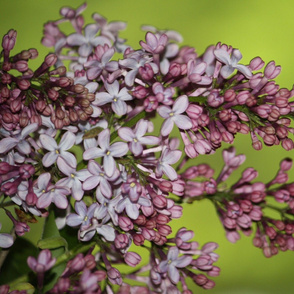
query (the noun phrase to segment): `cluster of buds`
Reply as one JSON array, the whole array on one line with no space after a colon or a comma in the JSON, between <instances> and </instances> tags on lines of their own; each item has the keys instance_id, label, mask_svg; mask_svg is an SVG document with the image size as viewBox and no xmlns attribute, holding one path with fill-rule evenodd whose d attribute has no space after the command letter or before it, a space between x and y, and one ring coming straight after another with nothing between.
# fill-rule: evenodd
<instances>
[{"instance_id":1,"label":"cluster of buds","mask_svg":"<svg viewBox=\"0 0 294 294\"><path fill-rule=\"evenodd\" d=\"M187 284L188 278L203 289L212 289L215 284L209 277L219 276L220 269L213 264L219 259L215 251L217 244L211 241L200 248L194 237L193 231L183 228L173 235L172 220L181 218L184 209L180 204L206 198L213 202L230 241L235 242L241 230L248 236L256 223L255 246L262 248L266 257L281 251L294 249L293 229L294 193L293 183L288 184L287 172L291 166L291 160L284 160L275 179L268 183L253 182L258 173L252 168L245 170L241 179L229 188L225 188L224 182L234 170L244 162L245 155L236 155L233 147L223 152L225 166L216 180L213 169L205 164L191 166L182 172L186 164L198 156L215 152L223 142L232 144L237 133L250 134L254 148L260 151L263 142L268 146L281 144L284 149L291 150L294 146L288 135L294 132L289 118L294 113L294 104L290 100L294 92L280 87L274 81L281 68L272 61L260 72L265 63L257 56L246 66L239 63L242 57L240 51L224 44L211 45L200 57L192 47L179 47L182 37L174 31L160 31L152 27L145 27L148 31L138 50L129 47L118 33L127 26L122 22L109 22L97 13L93 15L94 23L85 25L82 11L86 8L85 4L75 10L68 7L60 9L61 19L45 24L42 44L55 49L35 71L28 68L28 60L37 57L36 49L25 50L13 57L10 53L16 41L16 32L12 30L3 37L0 71L0 206L12 222L16 235L22 235L29 230L28 220L40 217L56 217L55 236L40 241L38 245L42 250L38 258L28 257L28 265L38 277L33 286L45 293L115 293L117 284L122 288L116 293L181 293L192 293ZM0 247L9 248L15 242L12 235L2 233L0 237ZM145 247L149 252L148 265L138 267L142 260L135 247ZM49 290L44 271L60 277ZM266 207L280 212L281 218L275 220L263 213ZM67 20L73 25L74 33L67 35L60 28ZM115 264L121 264L136 268L131 272L123 273ZM172 138L171 133L176 126L184 145L181 151L179 138ZM62 247L66 248L64 253L52 257L50 249ZM75 247L69 248L66 239L72 239L73 231L76 236ZM270 196L284 207L273 206L267 201ZM126 278L145 285L132 286L125 283ZM156 114L160 132L156 134L153 118ZM7 209L9 205L16 207L16 217ZM62 262L65 270L62 274L55 272ZM9 293L9 286L1 286L0 293ZM120 53L120 60L111 60ZM67 70L63 61L70 62ZM45 235L48 226L45 221ZM22 288L19 293L27 293Z\"/></svg>"}]
</instances>

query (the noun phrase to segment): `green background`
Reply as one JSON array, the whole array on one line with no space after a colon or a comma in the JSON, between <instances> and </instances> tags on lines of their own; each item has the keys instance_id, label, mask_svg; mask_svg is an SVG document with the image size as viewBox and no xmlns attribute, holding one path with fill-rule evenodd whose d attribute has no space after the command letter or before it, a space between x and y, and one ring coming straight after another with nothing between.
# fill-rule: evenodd
<instances>
[{"instance_id":1,"label":"green background","mask_svg":"<svg viewBox=\"0 0 294 294\"><path fill-rule=\"evenodd\" d=\"M182 34L184 38L183 44L196 47L197 52L201 54L207 46L221 41L239 49L243 55L242 63L247 64L254 56L260 56L266 63L274 59L282 68L282 74L276 79L281 87L292 88L294 77L294 33L293 1L289 0L274 1L256 0L247 1L239 0L180 0L151 0L147 1L133 0L89 0L87 9L84 14L89 22L92 12L97 12L112 20L120 20L127 21L128 27L126 31L122 33L122 37L127 38L129 44L136 48L140 40L144 38L144 33L140 31L140 25L149 24L161 29L171 29L176 30ZM217 264L221 269L221 276L214 278L217 287L209 293L233 293L237 294L246 293L293 293L293 252L280 253L276 256L269 259L265 258L260 250L252 246L252 238L243 236L239 242L232 244L225 239L224 232L212 206L209 202L204 201L184 208L184 217L175 222L175 228L185 226L195 231L195 239L201 244L210 241L218 242L220 246L217 253L221 256ZM83 1L31 0L0 0L0 36L4 34L13 27L18 33L17 44L13 53L33 47L38 49L40 58L30 63L35 68L49 51L40 44L42 33L42 26L46 21L59 19L59 7L66 6L78 7ZM236 140L237 153L244 153L248 156L245 166L251 166L259 170L259 180L268 181L274 176L281 159L287 156L293 158L293 151L287 152L280 147L266 147L260 152L252 150L249 136L239 135ZM220 149L215 155L196 158L194 163L207 162L218 172L222 166ZM38 233L34 226L28 236L33 239L37 239ZM231 178L231 183L238 179L241 169ZM198 287L193 289L193 293L205 293ZM289 180L294 181L293 171Z\"/></svg>"}]
</instances>

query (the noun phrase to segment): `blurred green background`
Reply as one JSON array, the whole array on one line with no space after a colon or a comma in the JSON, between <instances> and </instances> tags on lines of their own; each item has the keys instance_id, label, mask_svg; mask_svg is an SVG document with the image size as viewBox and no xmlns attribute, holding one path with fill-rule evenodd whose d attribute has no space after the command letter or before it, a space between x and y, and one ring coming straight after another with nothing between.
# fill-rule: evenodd
<instances>
[{"instance_id":1,"label":"blurred green background","mask_svg":"<svg viewBox=\"0 0 294 294\"><path fill-rule=\"evenodd\" d=\"M140 31L140 25L149 24L161 29L172 29L181 33L184 38L183 44L196 47L197 52L201 54L207 46L221 41L239 49L243 55L242 63L247 64L254 56L260 56L266 63L274 59L282 68L282 74L276 79L281 87L292 88L294 80L294 33L293 1L289 0L276 1L254 0L218 0L181 0L89 0L87 9L84 13L87 20L91 22L91 13L98 12L110 20L122 20L128 22L128 29L122 33L122 37L127 38L129 44L136 48L140 40L144 38L144 33ZM195 239L201 244L210 241L218 242L220 246L217 253L221 256L217 264L221 269L221 276L214 278L217 287L209 293L232 293L236 294L251 293L293 293L293 278L294 260L292 252L280 253L276 256L269 259L265 258L260 250L252 247L252 238L243 236L239 242L232 244L225 239L224 232L212 206L209 202L204 201L190 206L185 206L183 219L174 222L176 228L185 226L195 231ZM0 35L5 34L11 28L16 29L18 33L17 44L13 53L33 47L39 50L39 58L31 63L35 68L49 51L39 43L42 37L42 26L46 21L59 19L59 7L66 6L78 7L84 1L42 0L0 0ZM287 152L280 147L266 147L260 152L252 150L249 136L239 135L236 140L237 153L243 153L247 155L246 167L251 166L259 170L259 180L268 181L274 176L281 159L285 157L293 157L293 151ZM220 149L215 155L198 157L194 163L209 162L218 173L222 166ZM29 238L36 239L39 233L33 226ZM231 183L238 179L241 169L231 178ZM193 289L193 293L205 293L198 287ZM294 181L294 173L292 172L289 180Z\"/></svg>"}]
</instances>

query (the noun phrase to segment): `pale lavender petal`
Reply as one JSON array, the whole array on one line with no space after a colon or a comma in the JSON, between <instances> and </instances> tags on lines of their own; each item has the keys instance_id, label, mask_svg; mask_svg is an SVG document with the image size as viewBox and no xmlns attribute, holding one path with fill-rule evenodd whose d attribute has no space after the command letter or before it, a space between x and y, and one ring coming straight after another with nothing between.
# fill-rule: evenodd
<instances>
[{"instance_id":1,"label":"pale lavender petal","mask_svg":"<svg viewBox=\"0 0 294 294\"><path fill-rule=\"evenodd\" d=\"M118 130L118 135L124 140L129 142L133 140L135 137L135 135L132 129L128 127L123 127Z\"/></svg>"},{"instance_id":2,"label":"pale lavender petal","mask_svg":"<svg viewBox=\"0 0 294 294\"><path fill-rule=\"evenodd\" d=\"M92 45L91 45L87 43L84 44L83 44L79 47L78 51L79 55L83 57L87 57L91 54L93 49Z\"/></svg>"},{"instance_id":3,"label":"pale lavender petal","mask_svg":"<svg viewBox=\"0 0 294 294\"><path fill-rule=\"evenodd\" d=\"M26 137L31 133L35 132L38 128L39 127L38 123L32 123L34 124L30 124L24 128L21 132L21 137L24 138Z\"/></svg>"},{"instance_id":4,"label":"pale lavender petal","mask_svg":"<svg viewBox=\"0 0 294 294\"><path fill-rule=\"evenodd\" d=\"M145 145L156 145L160 143L160 139L158 137L152 136L144 136L146 137L141 137L140 140L141 143Z\"/></svg>"},{"instance_id":5,"label":"pale lavender petal","mask_svg":"<svg viewBox=\"0 0 294 294\"><path fill-rule=\"evenodd\" d=\"M168 273L171 280L174 284L177 284L179 282L180 276L179 272L176 267L174 267L171 263L168 268Z\"/></svg>"},{"instance_id":6,"label":"pale lavender petal","mask_svg":"<svg viewBox=\"0 0 294 294\"><path fill-rule=\"evenodd\" d=\"M114 173L116 169L116 165L115 161L112 156L110 156L106 155L105 157L104 155L103 161L105 172L108 177L111 177Z\"/></svg>"},{"instance_id":7,"label":"pale lavender petal","mask_svg":"<svg viewBox=\"0 0 294 294\"><path fill-rule=\"evenodd\" d=\"M234 72L234 68L232 66L226 65L222 67L220 72L223 78L227 78L228 77Z\"/></svg>"},{"instance_id":8,"label":"pale lavender petal","mask_svg":"<svg viewBox=\"0 0 294 294\"><path fill-rule=\"evenodd\" d=\"M74 173L75 173L75 169L69 166L63 158L59 156L57 160L57 164L60 171L64 174L68 176L69 176Z\"/></svg>"},{"instance_id":9,"label":"pale lavender petal","mask_svg":"<svg viewBox=\"0 0 294 294\"><path fill-rule=\"evenodd\" d=\"M121 89L118 94L117 97L119 97L119 99L124 101L128 101L133 99L131 95L129 94L129 90L125 87Z\"/></svg>"},{"instance_id":10,"label":"pale lavender petal","mask_svg":"<svg viewBox=\"0 0 294 294\"><path fill-rule=\"evenodd\" d=\"M148 199L144 197L139 197L138 201L138 205L139 204L146 207L150 207L151 205L151 201Z\"/></svg>"},{"instance_id":11,"label":"pale lavender petal","mask_svg":"<svg viewBox=\"0 0 294 294\"><path fill-rule=\"evenodd\" d=\"M101 192L105 197L110 198L112 194L112 191L110 183L107 180L103 179L100 182L100 188Z\"/></svg>"},{"instance_id":12,"label":"pale lavender petal","mask_svg":"<svg viewBox=\"0 0 294 294\"><path fill-rule=\"evenodd\" d=\"M83 35L75 33L76 34L72 34L67 37L67 43L71 46L79 46L85 43L86 42L87 42L85 37Z\"/></svg>"},{"instance_id":13,"label":"pale lavender petal","mask_svg":"<svg viewBox=\"0 0 294 294\"><path fill-rule=\"evenodd\" d=\"M157 110L160 116L164 118L168 118L170 117L170 113L173 111L169 108L171 107L165 106L159 106Z\"/></svg>"},{"instance_id":14,"label":"pale lavender petal","mask_svg":"<svg viewBox=\"0 0 294 294\"><path fill-rule=\"evenodd\" d=\"M53 151L51 152L49 152L45 154L42 160L42 162L45 167L49 167L50 166L55 162L56 162L57 158L58 158L59 154L58 154Z\"/></svg>"},{"instance_id":15,"label":"pale lavender petal","mask_svg":"<svg viewBox=\"0 0 294 294\"><path fill-rule=\"evenodd\" d=\"M92 176L87 179L83 182L83 186L82 184L84 190L90 190L98 186L100 182L100 177L95 175L96 176Z\"/></svg>"},{"instance_id":16,"label":"pale lavender petal","mask_svg":"<svg viewBox=\"0 0 294 294\"><path fill-rule=\"evenodd\" d=\"M99 158L105 155L105 151L99 148L95 147L92 147L88 149L83 153L83 158L84 160L88 160L92 159Z\"/></svg>"},{"instance_id":17,"label":"pale lavender petal","mask_svg":"<svg viewBox=\"0 0 294 294\"><path fill-rule=\"evenodd\" d=\"M158 266L158 269L160 273L166 273L168 271L169 263L168 265L168 260L163 260L165 261L160 262Z\"/></svg>"},{"instance_id":18,"label":"pale lavender petal","mask_svg":"<svg viewBox=\"0 0 294 294\"><path fill-rule=\"evenodd\" d=\"M102 57L101 60L102 63L105 64L111 59L114 54L115 51L114 48L111 48L105 52Z\"/></svg>"},{"instance_id":19,"label":"pale lavender petal","mask_svg":"<svg viewBox=\"0 0 294 294\"><path fill-rule=\"evenodd\" d=\"M138 72L138 70L136 69L134 70L130 70L132 71L128 72L125 78L125 82L127 86L131 87L134 83L136 76ZM135 63L137 64L136 61Z\"/></svg>"},{"instance_id":20,"label":"pale lavender petal","mask_svg":"<svg viewBox=\"0 0 294 294\"><path fill-rule=\"evenodd\" d=\"M135 130L134 128L135 135L136 133L137 138L140 138L144 136L148 129L148 122L145 120L141 119L136 125Z\"/></svg>"},{"instance_id":21,"label":"pale lavender petal","mask_svg":"<svg viewBox=\"0 0 294 294\"><path fill-rule=\"evenodd\" d=\"M163 123L161 129L161 134L162 136L166 136L170 134L173 128L174 124L173 120L171 118L167 118Z\"/></svg>"},{"instance_id":22,"label":"pale lavender petal","mask_svg":"<svg viewBox=\"0 0 294 294\"><path fill-rule=\"evenodd\" d=\"M168 253L167 258L168 260L172 260L172 261L176 260L179 254L179 251L177 247L170 247Z\"/></svg>"},{"instance_id":23,"label":"pale lavender petal","mask_svg":"<svg viewBox=\"0 0 294 294\"><path fill-rule=\"evenodd\" d=\"M38 178L38 188L43 190L44 189L46 190L51 178L51 177L50 173L45 173L41 174Z\"/></svg>"},{"instance_id":24,"label":"pale lavender petal","mask_svg":"<svg viewBox=\"0 0 294 294\"><path fill-rule=\"evenodd\" d=\"M176 115L173 120L174 122L178 127L178 128L183 129L191 129L193 125L192 124L191 120L188 116L179 114L180 115Z\"/></svg>"},{"instance_id":25,"label":"pale lavender petal","mask_svg":"<svg viewBox=\"0 0 294 294\"><path fill-rule=\"evenodd\" d=\"M96 232L97 231L94 230L87 232L82 239L82 241L85 241L86 242L92 239L94 236Z\"/></svg>"},{"instance_id":26,"label":"pale lavender petal","mask_svg":"<svg viewBox=\"0 0 294 294\"><path fill-rule=\"evenodd\" d=\"M80 226L83 222L83 218L81 216L74 214L69 214L66 218L66 224L69 226L73 227Z\"/></svg>"},{"instance_id":27,"label":"pale lavender petal","mask_svg":"<svg viewBox=\"0 0 294 294\"><path fill-rule=\"evenodd\" d=\"M59 146L60 150L67 150L71 148L75 143L76 137L72 132L68 131L62 136Z\"/></svg>"},{"instance_id":28,"label":"pale lavender petal","mask_svg":"<svg viewBox=\"0 0 294 294\"><path fill-rule=\"evenodd\" d=\"M77 179L74 179L74 181L72 187L72 195L75 200L80 201L82 198L84 194L84 191L83 191L81 182Z\"/></svg>"},{"instance_id":29,"label":"pale lavender petal","mask_svg":"<svg viewBox=\"0 0 294 294\"><path fill-rule=\"evenodd\" d=\"M9 138L5 138L0 141L0 153L5 153L10 150L18 144L19 140L18 139L7 137Z\"/></svg>"},{"instance_id":30,"label":"pale lavender petal","mask_svg":"<svg viewBox=\"0 0 294 294\"><path fill-rule=\"evenodd\" d=\"M183 153L179 150L171 150L169 151L164 153L164 163L173 164L177 162L180 158L182 154Z\"/></svg>"},{"instance_id":31,"label":"pale lavender petal","mask_svg":"<svg viewBox=\"0 0 294 294\"><path fill-rule=\"evenodd\" d=\"M234 49L231 55L231 63L234 65L238 63L242 58L242 54L241 53L238 49Z\"/></svg>"},{"instance_id":32,"label":"pale lavender petal","mask_svg":"<svg viewBox=\"0 0 294 294\"><path fill-rule=\"evenodd\" d=\"M123 142L114 142L109 148L110 153L111 151L111 156L116 157L121 157L125 155L128 151L128 144Z\"/></svg>"},{"instance_id":33,"label":"pale lavender petal","mask_svg":"<svg viewBox=\"0 0 294 294\"><path fill-rule=\"evenodd\" d=\"M104 237L107 241L114 241L115 237L115 232L114 228L108 225L104 225L101 227L96 229L98 233Z\"/></svg>"},{"instance_id":34,"label":"pale lavender petal","mask_svg":"<svg viewBox=\"0 0 294 294\"><path fill-rule=\"evenodd\" d=\"M84 181L91 176L91 175L87 169L83 169L81 170L80 170L76 172L76 176L80 181Z\"/></svg>"},{"instance_id":35,"label":"pale lavender petal","mask_svg":"<svg viewBox=\"0 0 294 294\"><path fill-rule=\"evenodd\" d=\"M75 156L72 153L68 152L63 152L59 155L66 161L66 163L69 165L74 168L76 165L77 164Z\"/></svg>"},{"instance_id":36,"label":"pale lavender petal","mask_svg":"<svg viewBox=\"0 0 294 294\"><path fill-rule=\"evenodd\" d=\"M52 193L43 193L38 199L36 205L37 207L41 209L44 208L48 207L51 204L53 196Z\"/></svg>"},{"instance_id":37,"label":"pale lavender petal","mask_svg":"<svg viewBox=\"0 0 294 294\"><path fill-rule=\"evenodd\" d=\"M66 209L68 205L68 201L66 197L65 196L60 194L56 194L54 198L53 197L53 201L58 208L62 209Z\"/></svg>"},{"instance_id":38,"label":"pale lavender petal","mask_svg":"<svg viewBox=\"0 0 294 294\"><path fill-rule=\"evenodd\" d=\"M0 236L0 248L8 248L12 246L14 242L12 236L6 233L1 233Z\"/></svg>"},{"instance_id":39,"label":"pale lavender petal","mask_svg":"<svg viewBox=\"0 0 294 294\"><path fill-rule=\"evenodd\" d=\"M177 268L183 268L189 265L193 259L192 256L183 255L183 256L177 258L173 263Z\"/></svg>"},{"instance_id":40,"label":"pale lavender petal","mask_svg":"<svg viewBox=\"0 0 294 294\"><path fill-rule=\"evenodd\" d=\"M214 50L214 55L215 55L217 59L226 64L229 64L230 62L230 57L228 52L222 49L216 49L218 50Z\"/></svg>"},{"instance_id":41,"label":"pale lavender petal","mask_svg":"<svg viewBox=\"0 0 294 294\"><path fill-rule=\"evenodd\" d=\"M75 210L79 216L80 215L83 219L87 214L87 208L86 204L82 201L76 201L75 204Z\"/></svg>"},{"instance_id":42,"label":"pale lavender petal","mask_svg":"<svg viewBox=\"0 0 294 294\"><path fill-rule=\"evenodd\" d=\"M84 31L85 35L85 37L89 40L93 38L94 38L97 33L99 29L99 26L96 24L90 24L86 26Z\"/></svg>"},{"instance_id":43,"label":"pale lavender petal","mask_svg":"<svg viewBox=\"0 0 294 294\"><path fill-rule=\"evenodd\" d=\"M177 179L178 179L178 175L176 171L170 166L165 164L163 165L162 166L163 171L170 180L173 181Z\"/></svg>"},{"instance_id":44,"label":"pale lavender petal","mask_svg":"<svg viewBox=\"0 0 294 294\"><path fill-rule=\"evenodd\" d=\"M174 113L177 114L183 113L188 107L189 105L188 97L185 95L181 95L183 96L178 97L174 103L173 108Z\"/></svg>"},{"instance_id":45,"label":"pale lavender petal","mask_svg":"<svg viewBox=\"0 0 294 294\"><path fill-rule=\"evenodd\" d=\"M96 93L95 97L95 101L92 102L93 105L98 106L104 105L108 103L113 102L113 96L105 92L100 92L102 93Z\"/></svg>"},{"instance_id":46,"label":"pale lavender petal","mask_svg":"<svg viewBox=\"0 0 294 294\"><path fill-rule=\"evenodd\" d=\"M132 153L136 156L140 155L143 151L143 147L142 147L141 143L133 141L131 142L130 143L130 149Z\"/></svg>"},{"instance_id":47,"label":"pale lavender petal","mask_svg":"<svg viewBox=\"0 0 294 294\"><path fill-rule=\"evenodd\" d=\"M87 70L87 76L89 80L93 80L97 78L100 74L102 72L102 68L98 67L93 67ZM96 105L97 105L97 104L93 104ZM99 104L102 105L104 104ZM95 103L95 101L93 102Z\"/></svg>"},{"instance_id":48,"label":"pale lavender petal","mask_svg":"<svg viewBox=\"0 0 294 294\"><path fill-rule=\"evenodd\" d=\"M104 85L108 93L113 96L117 96L119 91L119 83L116 79L112 84L110 84L106 82L105 81Z\"/></svg>"},{"instance_id":49,"label":"pale lavender petal","mask_svg":"<svg viewBox=\"0 0 294 294\"><path fill-rule=\"evenodd\" d=\"M44 148L49 151L54 151L59 148L58 147L56 141L51 137L45 134L41 134L39 138L40 141L43 147Z\"/></svg>"},{"instance_id":50,"label":"pale lavender petal","mask_svg":"<svg viewBox=\"0 0 294 294\"><path fill-rule=\"evenodd\" d=\"M245 76L248 78L252 77L252 73L249 68L248 68L244 65L236 65L235 68L239 71Z\"/></svg>"},{"instance_id":51,"label":"pale lavender petal","mask_svg":"<svg viewBox=\"0 0 294 294\"><path fill-rule=\"evenodd\" d=\"M99 135L98 138L98 143L103 150L108 150L110 141L110 130L108 129L103 130Z\"/></svg>"},{"instance_id":52,"label":"pale lavender petal","mask_svg":"<svg viewBox=\"0 0 294 294\"><path fill-rule=\"evenodd\" d=\"M117 115L121 116L127 113L127 104L125 102L118 99L117 101L112 103L111 106L113 110Z\"/></svg>"},{"instance_id":53,"label":"pale lavender petal","mask_svg":"<svg viewBox=\"0 0 294 294\"><path fill-rule=\"evenodd\" d=\"M139 210L136 204L131 204L131 203L127 205L126 205L125 209L128 216L132 219L136 220L138 218L139 214Z\"/></svg>"}]
</instances>

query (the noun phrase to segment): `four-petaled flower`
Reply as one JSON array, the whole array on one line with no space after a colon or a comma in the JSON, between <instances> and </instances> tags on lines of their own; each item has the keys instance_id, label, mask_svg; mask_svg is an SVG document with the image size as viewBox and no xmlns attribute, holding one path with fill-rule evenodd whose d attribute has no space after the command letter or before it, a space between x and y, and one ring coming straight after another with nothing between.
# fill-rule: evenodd
<instances>
[{"instance_id":1,"label":"four-petaled flower","mask_svg":"<svg viewBox=\"0 0 294 294\"><path fill-rule=\"evenodd\" d=\"M228 78L234 71L236 69L240 72L246 77L248 78L252 77L252 74L249 68L244 65L237 63L242 59L242 55L241 53L238 49L234 49L231 55L231 57L228 52L222 49L216 49L218 50L214 50L214 54L218 60L225 64L222 68L220 72L223 78Z\"/></svg>"},{"instance_id":2,"label":"four-petaled flower","mask_svg":"<svg viewBox=\"0 0 294 294\"><path fill-rule=\"evenodd\" d=\"M178 269L179 268L184 268L190 264L193 259L192 256L184 255L183 255L179 257L179 251L177 247L170 247L167 255L167 259L163 261L160 262L158 266L158 271L161 273L168 273L168 275L172 283L176 284L179 282L180 276Z\"/></svg>"},{"instance_id":3,"label":"four-petaled flower","mask_svg":"<svg viewBox=\"0 0 294 294\"><path fill-rule=\"evenodd\" d=\"M116 164L114 158L115 157L121 157L125 155L128 151L128 147L127 143L120 142L116 142L111 145L110 144L110 133L109 129L105 129L99 134L98 139L98 143L101 148L94 147L90 148L84 152L83 156L84 160L88 160L103 157L103 163L105 172L108 177L112 177L114 175L116 168Z\"/></svg>"},{"instance_id":4,"label":"four-petaled flower","mask_svg":"<svg viewBox=\"0 0 294 294\"><path fill-rule=\"evenodd\" d=\"M172 109L168 106L162 105L164 106L159 106L157 110L160 116L166 119L163 123L161 129L161 136L165 136L169 135L173 128L174 124L175 123L178 127L178 128L186 130L187 129L191 129L192 127L192 123L189 117L181 113L185 112L189 105L188 97L185 95L181 95L183 96L178 97L174 103L172 107Z\"/></svg>"}]
</instances>

